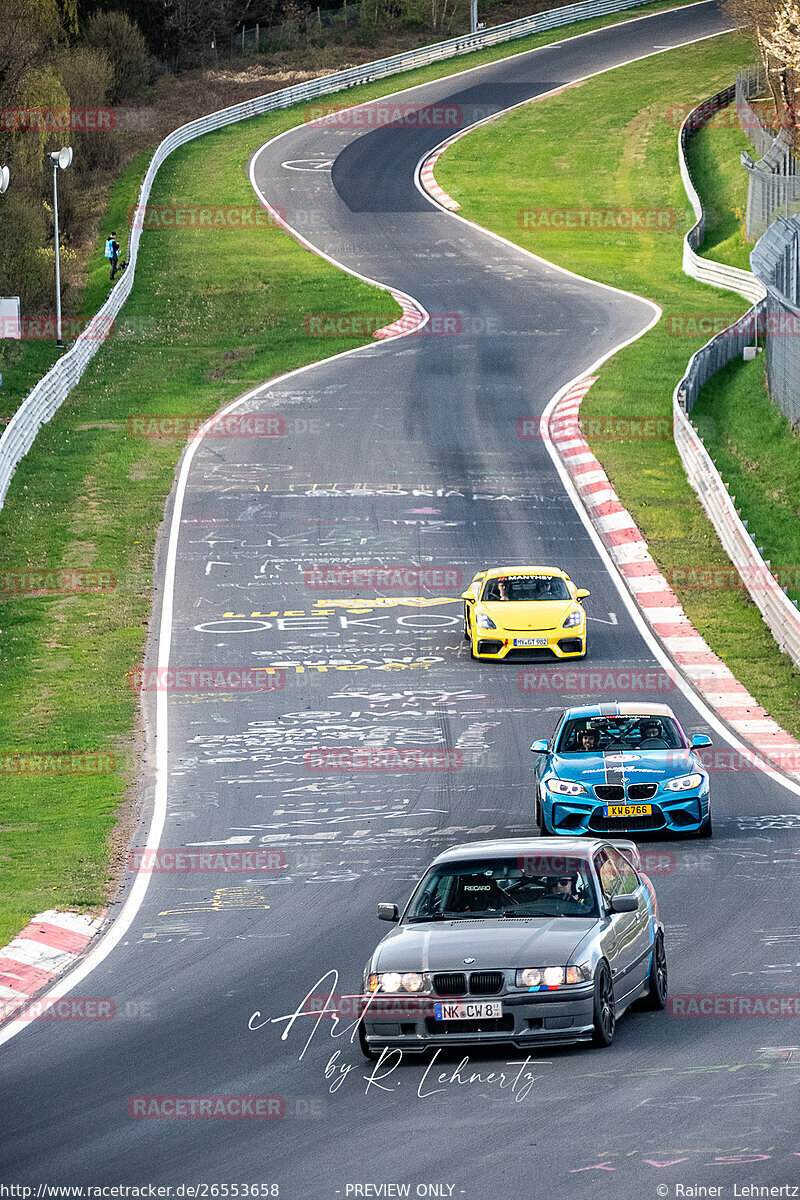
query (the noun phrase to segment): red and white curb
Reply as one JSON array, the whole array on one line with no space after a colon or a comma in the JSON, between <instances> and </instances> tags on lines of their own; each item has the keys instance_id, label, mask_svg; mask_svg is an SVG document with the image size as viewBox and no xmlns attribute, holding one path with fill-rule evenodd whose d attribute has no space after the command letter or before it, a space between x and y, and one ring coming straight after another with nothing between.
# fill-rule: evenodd
<instances>
[{"instance_id":1,"label":"red and white curb","mask_svg":"<svg viewBox=\"0 0 800 1200\"><path fill-rule=\"evenodd\" d=\"M49 910L38 915L6 946L0 949L0 1023L6 1018L10 1017L72 967L87 950L91 941L105 923L105 916L94 918L81 914Z\"/></svg>"},{"instance_id":2,"label":"red and white curb","mask_svg":"<svg viewBox=\"0 0 800 1200\"><path fill-rule=\"evenodd\" d=\"M449 211L456 211L462 206L446 193L437 182L434 176L434 168L438 159L447 148L465 134L461 132L440 146L423 162L419 172L419 178L423 187L441 206Z\"/></svg>"},{"instance_id":3,"label":"red and white curb","mask_svg":"<svg viewBox=\"0 0 800 1200\"><path fill-rule=\"evenodd\" d=\"M389 289L392 296L404 311L402 317L388 325L382 327L373 333L373 339L386 339L404 335L413 332L423 326L427 320L427 315L423 315L419 308L405 294Z\"/></svg>"},{"instance_id":4,"label":"red and white curb","mask_svg":"<svg viewBox=\"0 0 800 1200\"><path fill-rule=\"evenodd\" d=\"M680 669L706 702L740 737L754 747L759 757L794 779L800 780L800 743L778 725L741 684L690 622L679 600L649 554L648 546L632 517L619 500L603 468L583 436L579 421L580 406L596 375L576 382L554 408L549 425L550 435L594 525L645 619Z\"/></svg>"}]
</instances>

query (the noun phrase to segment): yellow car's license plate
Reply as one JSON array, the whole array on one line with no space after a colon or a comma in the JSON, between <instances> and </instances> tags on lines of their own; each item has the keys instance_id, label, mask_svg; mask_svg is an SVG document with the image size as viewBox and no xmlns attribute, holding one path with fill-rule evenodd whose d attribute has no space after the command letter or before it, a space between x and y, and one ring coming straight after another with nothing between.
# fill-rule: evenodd
<instances>
[{"instance_id":1,"label":"yellow car's license plate","mask_svg":"<svg viewBox=\"0 0 800 1200\"><path fill-rule=\"evenodd\" d=\"M622 818L626 817L652 815L652 806L645 804L621 804L619 805L609 805L604 808L604 815L608 818Z\"/></svg>"}]
</instances>

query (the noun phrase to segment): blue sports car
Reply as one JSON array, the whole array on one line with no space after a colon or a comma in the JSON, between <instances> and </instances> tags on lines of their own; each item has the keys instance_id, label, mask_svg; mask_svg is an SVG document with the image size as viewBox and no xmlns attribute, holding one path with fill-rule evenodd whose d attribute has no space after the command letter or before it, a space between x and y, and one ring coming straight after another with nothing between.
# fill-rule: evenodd
<instances>
[{"instance_id":1,"label":"blue sports car","mask_svg":"<svg viewBox=\"0 0 800 1200\"><path fill-rule=\"evenodd\" d=\"M695 735L689 742L670 707L660 704L603 703L570 708L563 713L550 740L535 741L530 749L537 755L536 821L544 835L615 834L639 832L669 832L711 837L712 823L708 774L695 750L712 742L706 735Z\"/></svg>"}]
</instances>

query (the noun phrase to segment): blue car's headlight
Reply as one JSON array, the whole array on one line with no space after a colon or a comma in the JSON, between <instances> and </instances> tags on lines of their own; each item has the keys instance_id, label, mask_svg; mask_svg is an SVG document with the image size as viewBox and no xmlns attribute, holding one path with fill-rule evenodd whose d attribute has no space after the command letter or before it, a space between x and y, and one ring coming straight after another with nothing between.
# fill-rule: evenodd
<instances>
[{"instance_id":1,"label":"blue car's headlight","mask_svg":"<svg viewBox=\"0 0 800 1200\"><path fill-rule=\"evenodd\" d=\"M702 773L693 773L688 775L676 778L669 781L664 784L664 789L679 792L693 790L701 785L705 777Z\"/></svg>"},{"instance_id":2,"label":"blue car's headlight","mask_svg":"<svg viewBox=\"0 0 800 1200\"><path fill-rule=\"evenodd\" d=\"M547 781L547 787L552 791L560 795L571 796L588 795L587 788L582 784L577 782L558 779L551 779Z\"/></svg>"},{"instance_id":3,"label":"blue car's headlight","mask_svg":"<svg viewBox=\"0 0 800 1200\"><path fill-rule=\"evenodd\" d=\"M579 610L574 610L565 619L562 627L566 629L573 628L582 624L585 615Z\"/></svg>"},{"instance_id":4,"label":"blue car's headlight","mask_svg":"<svg viewBox=\"0 0 800 1200\"><path fill-rule=\"evenodd\" d=\"M476 619L476 624L478 628L485 629L497 629L497 625L493 621L486 613L478 612Z\"/></svg>"}]
</instances>

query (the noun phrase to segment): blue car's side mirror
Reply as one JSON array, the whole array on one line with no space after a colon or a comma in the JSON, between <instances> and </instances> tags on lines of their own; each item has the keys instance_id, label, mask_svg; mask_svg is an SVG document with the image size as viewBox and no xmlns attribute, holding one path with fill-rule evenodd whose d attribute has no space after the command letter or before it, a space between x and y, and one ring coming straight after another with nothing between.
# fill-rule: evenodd
<instances>
[{"instance_id":1,"label":"blue car's side mirror","mask_svg":"<svg viewBox=\"0 0 800 1200\"><path fill-rule=\"evenodd\" d=\"M546 739L542 739L534 742L530 748L532 753L548 753L548 743Z\"/></svg>"},{"instance_id":2,"label":"blue car's side mirror","mask_svg":"<svg viewBox=\"0 0 800 1200\"><path fill-rule=\"evenodd\" d=\"M693 735L692 740L692 747L696 748L713 745L710 737L706 735Z\"/></svg>"}]
</instances>

